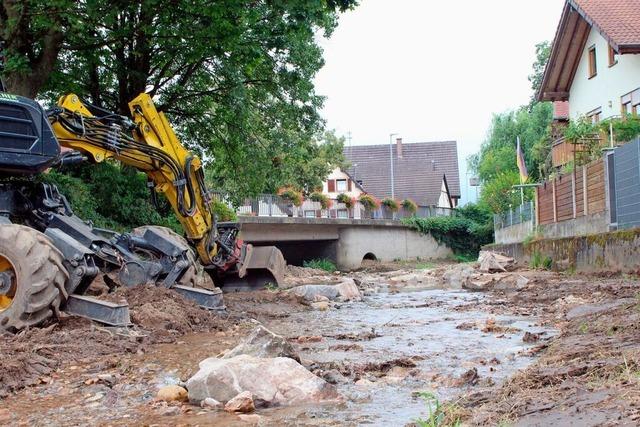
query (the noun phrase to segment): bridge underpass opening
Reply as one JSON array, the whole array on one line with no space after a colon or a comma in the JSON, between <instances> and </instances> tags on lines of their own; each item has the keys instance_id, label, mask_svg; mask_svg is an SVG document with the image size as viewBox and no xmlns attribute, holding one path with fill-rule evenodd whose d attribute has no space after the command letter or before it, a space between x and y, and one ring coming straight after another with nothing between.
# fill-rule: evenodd
<instances>
[{"instance_id":1,"label":"bridge underpass opening","mask_svg":"<svg viewBox=\"0 0 640 427\"><path fill-rule=\"evenodd\" d=\"M305 241L277 241L253 243L256 246L276 246L282 253L288 265L303 266L304 262L316 259L328 259L335 263L337 262L337 240L307 240Z\"/></svg>"},{"instance_id":2,"label":"bridge underpass opening","mask_svg":"<svg viewBox=\"0 0 640 427\"><path fill-rule=\"evenodd\" d=\"M365 254L363 258L363 261L367 260L372 261L376 261L378 260L375 254L370 252L369 252Z\"/></svg>"}]
</instances>

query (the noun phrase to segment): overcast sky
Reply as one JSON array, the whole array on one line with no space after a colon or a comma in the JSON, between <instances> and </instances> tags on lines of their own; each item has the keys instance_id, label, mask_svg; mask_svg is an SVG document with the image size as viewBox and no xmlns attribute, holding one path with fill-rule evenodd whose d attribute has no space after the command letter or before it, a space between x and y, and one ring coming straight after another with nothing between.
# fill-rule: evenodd
<instances>
[{"instance_id":1,"label":"overcast sky","mask_svg":"<svg viewBox=\"0 0 640 427\"><path fill-rule=\"evenodd\" d=\"M316 78L317 92L327 97L323 113L329 128L344 136L350 131L353 145L388 143L390 133L397 133L407 142L457 140L463 201L475 198L475 191L466 185L466 156L477 152L487 133L492 114L509 110L528 103L531 93L528 79L535 56L535 43L553 39L563 6L564 0L469 0L447 1L417 0L361 0L361 6L341 16L338 27L330 39L322 41L326 64Z\"/></svg>"}]
</instances>

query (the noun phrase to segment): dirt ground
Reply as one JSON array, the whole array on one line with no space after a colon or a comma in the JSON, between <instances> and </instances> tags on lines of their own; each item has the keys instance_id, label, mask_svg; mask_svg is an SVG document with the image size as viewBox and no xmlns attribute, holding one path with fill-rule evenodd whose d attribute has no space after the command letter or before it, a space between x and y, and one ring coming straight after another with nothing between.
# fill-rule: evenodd
<instances>
[{"instance_id":1,"label":"dirt ground","mask_svg":"<svg viewBox=\"0 0 640 427\"><path fill-rule=\"evenodd\" d=\"M640 421L640 284L637 276L607 275L603 277L550 274L539 278L524 289L516 292L495 292L507 300L509 310L529 310L561 332L550 341L541 343L536 349L540 356L537 362L494 389L472 392L455 401L466 422L475 425L569 425L638 425Z\"/></svg>"},{"instance_id":2,"label":"dirt ground","mask_svg":"<svg viewBox=\"0 0 640 427\"><path fill-rule=\"evenodd\" d=\"M92 322L71 317L14 335L5 335L0 346L0 424L26 425L93 424L92 419L108 419L116 411L120 419L105 424L123 425L139 424L137 416L143 412L159 417L157 425L173 424L178 420L186 425L199 424L188 417L201 413L201 408L188 405L168 405L153 400L158 376L169 376L171 381L185 381L197 368L197 362L235 346L257 322L278 325L293 321L292 313L310 313L312 309L284 291L225 294L227 313L220 315L206 311L168 290L154 287L142 287L121 291L129 303L134 327L125 330L100 326ZM479 311L487 315L477 321L459 323L456 328L500 337L520 331L494 322L493 317L512 315L536 318L539 326L558 330L555 336L525 332L521 339L530 344L528 355L538 359L504 381L478 381L473 368L457 379L460 392L441 406L447 421L459 420L469 425L637 425L640 421L640 279L636 276L617 275L583 276L522 269L516 273L529 280L524 286L503 288L495 287L482 293L483 299L468 298L452 307L456 312ZM426 265L419 263L370 263L360 273L336 275L302 269L289 269L287 288L299 284L337 281L347 276L354 277L364 292L376 292L367 281L386 282L390 296L412 285L439 280L453 265ZM381 336L378 332L322 331L301 327L292 339L303 350L322 340L343 339L340 343L331 343L326 351L360 355L368 351L362 345ZM354 382L365 379L374 381L402 368L418 371L424 362L418 354L412 357L395 357L388 360L336 366L338 372ZM413 308L423 310L438 309L439 302L415 302ZM218 425L231 425L239 421L221 415ZM321 375L328 367L317 363L309 369ZM62 416L60 401L76 403ZM164 414L179 418L162 422ZM93 414L86 414L86 407L92 407ZM491 370L500 368L497 360ZM411 423L409 418L397 424Z\"/></svg>"}]
</instances>

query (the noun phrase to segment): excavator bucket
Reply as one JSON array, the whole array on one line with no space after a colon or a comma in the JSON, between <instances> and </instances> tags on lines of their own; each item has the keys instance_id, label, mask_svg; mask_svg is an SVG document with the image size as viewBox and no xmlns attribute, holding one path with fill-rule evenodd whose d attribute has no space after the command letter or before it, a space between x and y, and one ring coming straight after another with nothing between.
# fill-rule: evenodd
<instances>
[{"instance_id":1,"label":"excavator bucket","mask_svg":"<svg viewBox=\"0 0 640 427\"><path fill-rule=\"evenodd\" d=\"M242 259L240 260L236 274L229 274L224 279L224 284L222 288L224 292L243 291L248 291L261 289L270 284L280 286L283 282L286 267L286 263L280 250L274 246L264 246L258 247L248 244L243 247Z\"/></svg>"}]
</instances>

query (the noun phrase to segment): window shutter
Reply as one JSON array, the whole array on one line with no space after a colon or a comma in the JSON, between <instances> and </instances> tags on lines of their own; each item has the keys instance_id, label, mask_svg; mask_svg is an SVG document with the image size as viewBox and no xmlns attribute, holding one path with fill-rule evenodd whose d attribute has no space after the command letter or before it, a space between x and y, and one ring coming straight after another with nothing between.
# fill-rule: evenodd
<instances>
[{"instance_id":1,"label":"window shutter","mask_svg":"<svg viewBox=\"0 0 640 427\"><path fill-rule=\"evenodd\" d=\"M335 192L335 180L331 179L329 180L328 181L328 192Z\"/></svg>"},{"instance_id":2,"label":"window shutter","mask_svg":"<svg viewBox=\"0 0 640 427\"><path fill-rule=\"evenodd\" d=\"M348 189L348 191L352 191L352 182L349 178L347 181Z\"/></svg>"}]
</instances>

